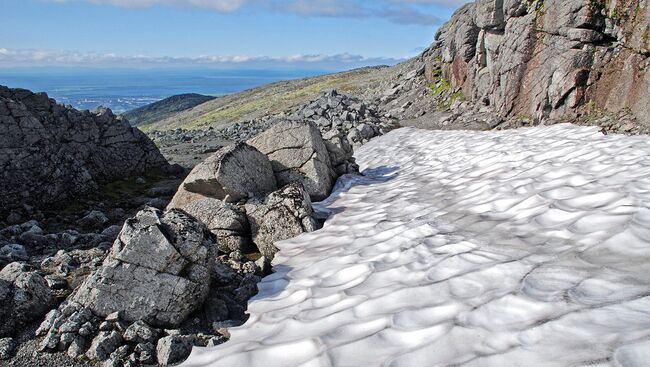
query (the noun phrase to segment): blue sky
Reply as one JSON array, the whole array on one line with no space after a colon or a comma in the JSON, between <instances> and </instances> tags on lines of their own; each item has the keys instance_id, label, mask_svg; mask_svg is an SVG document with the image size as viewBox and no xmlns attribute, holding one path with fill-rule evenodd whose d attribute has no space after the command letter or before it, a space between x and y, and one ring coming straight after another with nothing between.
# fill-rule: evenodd
<instances>
[{"instance_id":1,"label":"blue sky","mask_svg":"<svg viewBox=\"0 0 650 367\"><path fill-rule=\"evenodd\" d=\"M263 67L271 65L330 66L334 69L370 64L391 63L417 54L419 50L429 45L438 26L465 1L459 0L2 0L0 19L3 29L0 33L0 67L59 66L119 66L162 67L172 65L194 65L220 67Z\"/></svg>"}]
</instances>

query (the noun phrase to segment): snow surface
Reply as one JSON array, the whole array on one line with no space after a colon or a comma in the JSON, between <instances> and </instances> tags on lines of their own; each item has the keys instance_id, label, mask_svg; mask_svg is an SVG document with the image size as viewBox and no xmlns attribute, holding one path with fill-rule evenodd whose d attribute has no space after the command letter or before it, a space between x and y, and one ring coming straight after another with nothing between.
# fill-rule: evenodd
<instances>
[{"instance_id":1,"label":"snow surface","mask_svg":"<svg viewBox=\"0 0 650 367\"><path fill-rule=\"evenodd\" d=\"M597 129L565 125L494 132L426 131L410 128L398 129L361 147L356 154L365 176L341 178L333 195L315 208L332 213L322 230L279 243L280 252L275 261L275 273L259 283L260 292L249 305L250 319L242 327L231 329L232 340L214 348L195 348L186 366L410 366L650 366L650 140L645 136L602 135Z\"/></svg>"}]
</instances>

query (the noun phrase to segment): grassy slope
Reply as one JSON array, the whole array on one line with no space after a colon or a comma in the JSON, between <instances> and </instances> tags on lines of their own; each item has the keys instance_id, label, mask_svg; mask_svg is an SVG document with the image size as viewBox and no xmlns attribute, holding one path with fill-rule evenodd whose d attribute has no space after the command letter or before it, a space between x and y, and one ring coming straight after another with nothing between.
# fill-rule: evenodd
<instances>
[{"instance_id":1,"label":"grassy slope","mask_svg":"<svg viewBox=\"0 0 650 367\"><path fill-rule=\"evenodd\" d=\"M183 94L173 96L145 106L131 110L122 115L134 126L156 122L166 118L178 112L186 110L206 102L214 99L215 97L201 95L199 94Z\"/></svg>"},{"instance_id":2,"label":"grassy slope","mask_svg":"<svg viewBox=\"0 0 650 367\"><path fill-rule=\"evenodd\" d=\"M143 131L156 130L167 130L179 128L192 129L201 129L229 125L237 122L254 119L270 113L278 113L316 98L323 90L334 89L347 93L362 94L371 89L376 88L385 77L394 68L365 68L345 72L297 80L278 82L206 102L188 110L173 115L157 122L140 126Z\"/></svg>"}]
</instances>

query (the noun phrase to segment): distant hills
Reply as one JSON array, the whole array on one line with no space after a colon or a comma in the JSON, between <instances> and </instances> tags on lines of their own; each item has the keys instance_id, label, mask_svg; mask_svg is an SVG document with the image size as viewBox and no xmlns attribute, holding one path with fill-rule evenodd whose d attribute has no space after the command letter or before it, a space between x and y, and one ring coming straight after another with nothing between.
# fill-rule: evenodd
<instances>
[{"instance_id":1,"label":"distant hills","mask_svg":"<svg viewBox=\"0 0 650 367\"><path fill-rule=\"evenodd\" d=\"M216 97L202 95L200 94L191 93L187 94L182 94L173 96L154 103L125 112L122 116L128 119L132 126L143 125L162 120L178 112L187 110L216 98Z\"/></svg>"}]
</instances>

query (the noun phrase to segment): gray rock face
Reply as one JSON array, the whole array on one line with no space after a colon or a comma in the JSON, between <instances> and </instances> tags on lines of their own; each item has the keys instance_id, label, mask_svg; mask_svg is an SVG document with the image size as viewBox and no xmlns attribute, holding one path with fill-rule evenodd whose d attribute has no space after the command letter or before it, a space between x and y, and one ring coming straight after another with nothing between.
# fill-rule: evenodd
<instances>
[{"instance_id":1,"label":"gray rock face","mask_svg":"<svg viewBox=\"0 0 650 367\"><path fill-rule=\"evenodd\" d=\"M266 200L257 202L251 201L245 206L252 232L254 242L260 251L270 261L278 250L273 243L294 237L305 232L315 231L315 223L312 217L312 208L309 196L299 183L293 183L267 196Z\"/></svg>"},{"instance_id":2,"label":"gray rock face","mask_svg":"<svg viewBox=\"0 0 650 367\"><path fill-rule=\"evenodd\" d=\"M15 347L15 343L13 339L11 338L3 338L1 339L0 340L0 360L9 359L11 356Z\"/></svg>"},{"instance_id":3,"label":"gray rock face","mask_svg":"<svg viewBox=\"0 0 650 367\"><path fill-rule=\"evenodd\" d=\"M235 202L253 196L266 194L277 188L276 181L271 164L266 156L253 147L243 143L224 147L194 168L184 181L179 190L172 200L169 207L183 207L193 201L204 198L224 199L229 202Z\"/></svg>"},{"instance_id":4,"label":"gray rock face","mask_svg":"<svg viewBox=\"0 0 650 367\"><path fill-rule=\"evenodd\" d=\"M119 332L115 331L110 332L104 331L99 333L93 340L86 354L91 360L104 360L108 358L120 345L122 341L122 336Z\"/></svg>"},{"instance_id":5,"label":"gray rock face","mask_svg":"<svg viewBox=\"0 0 650 367\"><path fill-rule=\"evenodd\" d=\"M181 208L186 212L205 224L210 231L216 236L219 250L225 253L229 253L233 251L246 251L250 245L250 229L246 215L236 206L221 201L216 199L206 198L191 203Z\"/></svg>"},{"instance_id":6,"label":"gray rock face","mask_svg":"<svg viewBox=\"0 0 650 367\"><path fill-rule=\"evenodd\" d=\"M0 211L4 212L28 204L36 208L58 203L70 198L89 193L97 189L100 184L119 179L142 175L155 170L167 169L169 165L152 142L143 133L129 125L127 121L118 118L109 110L105 109L94 112L79 111L57 104L44 93L35 94L26 90L0 87L0 164L3 168L0 172Z\"/></svg>"},{"instance_id":7,"label":"gray rock face","mask_svg":"<svg viewBox=\"0 0 650 367\"><path fill-rule=\"evenodd\" d=\"M160 333L160 331L147 325L147 324L140 320L138 320L127 328L123 335L124 340L137 343L143 343L154 342L157 338Z\"/></svg>"},{"instance_id":8,"label":"gray rock face","mask_svg":"<svg viewBox=\"0 0 650 367\"><path fill-rule=\"evenodd\" d=\"M157 346L158 363L163 366L168 366L185 360L189 355L192 349L193 343L193 338L188 336L170 336L159 339Z\"/></svg>"},{"instance_id":9,"label":"gray rock face","mask_svg":"<svg viewBox=\"0 0 650 367\"><path fill-rule=\"evenodd\" d=\"M334 181L334 176L328 152L320 132L314 123L305 122L285 121L276 124L266 131L247 142L267 155L271 161L277 182L281 186L296 182L301 182L306 191L313 200L322 200L328 196Z\"/></svg>"},{"instance_id":10,"label":"gray rock face","mask_svg":"<svg viewBox=\"0 0 650 367\"><path fill-rule=\"evenodd\" d=\"M647 2L611 2L572 0L479 0L458 10L449 22L441 28L431 49L422 54L427 64L427 77L432 82L438 68L456 91L460 90L468 100L490 108L504 117L525 116L541 120L575 117L581 113L580 108L590 102L602 109L616 112L626 109L632 110L641 122L650 127L650 117L647 113L647 102L650 97L650 75L647 71L650 64L650 41L647 36L647 30L650 25L650 7Z\"/></svg>"},{"instance_id":11,"label":"gray rock face","mask_svg":"<svg viewBox=\"0 0 650 367\"><path fill-rule=\"evenodd\" d=\"M188 315L202 305L210 285L210 271L215 254L215 246L203 225L183 212L174 209L165 213L151 208L139 212L134 218L127 220L111 251L100 268L87 278L68 300L88 308L96 315L104 317L112 313L120 311L126 321L146 320L150 325L161 327L174 327L184 320Z\"/></svg>"},{"instance_id":12,"label":"gray rock face","mask_svg":"<svg viewBox=\"0 0 650 367\"><path fill-rule=\"evenodd\" d=\"M91 211L85 216L76 223L81 227L88 230L98 229L102 229L106 223L110 222L109 221L108 217L103 213L99 211L95 210Z\"/></svg>"},{"instance_id":13,"label":"gray rock face","mask_svg":"<svg viewBox=\"0 0 650 367\"><path fill-rule=\"evenodd\" d=\"M17 244L8 244L0 248L0 266L4 265L4 263L9 263L17 261L25 261L29 259L29 256L24 246Z\"/></svg>"},{"instance_id":14,"label":"gray rock face","mask_svg":"<svg viewBox=\"0 0 650 367\"><path fill-rule=\"evenodd\" d=\"M54 305L55 300L52 293L45 280L42 276L35 272L30 270L28 266L20 263L14 262L3 268L0 272L0 321L0 337L11 336L22 327L46 314Z\"/></svg>"}]
</instances>

